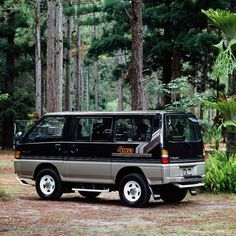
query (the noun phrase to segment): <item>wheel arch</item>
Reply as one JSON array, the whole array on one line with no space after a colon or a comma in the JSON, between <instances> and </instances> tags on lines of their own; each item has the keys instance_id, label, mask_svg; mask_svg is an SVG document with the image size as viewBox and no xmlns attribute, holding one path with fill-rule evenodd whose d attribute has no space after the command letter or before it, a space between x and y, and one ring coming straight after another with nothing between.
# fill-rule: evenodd
<instances>
[{"instance_id":1,"label":"wheel arch","mask_svg":"<svg viewBox=\"0 0 236 236\"><path fill-rule=\"evenodd\" d=\"M59 173L57 169L53 164L49 163L43 163L39 164L36 168L34 172L33 179L35 180L39 172L44 169L52 169L56 171L59 177L60 177Z\"/></svg>"},{"instance_id":2,"label":"wheel arch","mask_svg":"<svg viewBox=\"0 0 236 236\"><path fill-rule=\"evenodd\" d=\"M123 177L129 174L134 173L140 174L144 177L147 182L148 183L147 179L144 173L141 168L133 166L129 166L131 167L124 167L118 171L118 172L115 179L115 185L117 189L118 187L120 182Z\"/></svg>"}]
</instances>

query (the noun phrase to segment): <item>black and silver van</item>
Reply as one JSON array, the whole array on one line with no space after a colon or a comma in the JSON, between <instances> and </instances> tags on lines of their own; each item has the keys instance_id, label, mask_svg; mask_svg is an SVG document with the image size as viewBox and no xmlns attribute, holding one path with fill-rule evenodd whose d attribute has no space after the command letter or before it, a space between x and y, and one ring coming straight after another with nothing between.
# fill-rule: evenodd
<instances>
[{"instance_id":1,"label":"black and silver van","mask_svg":"<svg viewBox=\"0 0 236 236\"><path fill-rule=\"evenodd\" d=\"M35 181L36 191L41 198L47 200L59 199L63 193L76 192L87 198L94 198L104 192L118 191L122 203L127 206L140 207L146 205L152 195L154 199L160 199L172 203L179 202L185 198L188 189L193 196L196 188L204 185L203 180L205 173L205 164L202 140L196 117L190 113L179 113L160 111L134 111L130 112L72 112L48 113L38 120L35 124L24 136L16 147L14 166L18 178L23 184L27 183L26 179L31 179Z\"/></svg>"}]
</instances>

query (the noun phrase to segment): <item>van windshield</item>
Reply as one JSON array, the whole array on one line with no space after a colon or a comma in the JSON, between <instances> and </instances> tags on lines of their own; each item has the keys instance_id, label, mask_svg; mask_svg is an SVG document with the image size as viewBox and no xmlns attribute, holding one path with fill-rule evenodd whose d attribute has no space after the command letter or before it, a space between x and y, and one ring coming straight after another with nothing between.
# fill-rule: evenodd
<instances>
[{"instance_id":1,"label":"van windshield","mask_svg":"<svg viewBox=\"0 0 236 236\"><path fill-rule=\"evenodd\" d=\"M185 115L167 115L166 118L166 136L168 141L175 142L195 142L200 140L199 132L198 131L198 126L196 118L187 116Z\"/></svg>"}]
</instances>

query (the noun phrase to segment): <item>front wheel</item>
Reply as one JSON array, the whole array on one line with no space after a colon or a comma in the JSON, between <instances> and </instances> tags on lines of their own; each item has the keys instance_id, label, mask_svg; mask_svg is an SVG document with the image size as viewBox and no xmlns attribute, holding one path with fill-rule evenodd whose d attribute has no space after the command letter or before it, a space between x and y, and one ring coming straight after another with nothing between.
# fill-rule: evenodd
<instances>
[{"instance_id":1,"label":"front wheel","mask_svg":"<svg viewBox=\"0 0 236 236\"><path fill-rule=\"evenodd\" d=\"M167 203L178 203L180 202L186 197L187 193L187 189L182 189L175 186L171 184L164 186L160 189L160 195L162 200Z\"/></svg>"},{"instance_id":2,"label":"front wheel","mask_svg":"<svg viewBox=\"0 0 236 236\"><path fill-rule=\"evenodd\" d=\"M62 183L58 174L55 170L51 169L44 169L39 172L36 178L36 190L38 194L42 199L47 200L56 200L60 198L63 193Z\"/></svg>"},{"instance_id":3,"label":"front wheel","mask_svg":"<svg viewBox=\"0 0 236 236\"><path fill-rule=\"evenodd\" d=\"M150 198L150 191L148 187L148 185L145 179L142 175L135 173L131 174L129 174L123 177L120 183L119 190L119 195L122 203L127 206L132 207L140 207L145 206L148 202Z\"/></svg>"}]
</instances>

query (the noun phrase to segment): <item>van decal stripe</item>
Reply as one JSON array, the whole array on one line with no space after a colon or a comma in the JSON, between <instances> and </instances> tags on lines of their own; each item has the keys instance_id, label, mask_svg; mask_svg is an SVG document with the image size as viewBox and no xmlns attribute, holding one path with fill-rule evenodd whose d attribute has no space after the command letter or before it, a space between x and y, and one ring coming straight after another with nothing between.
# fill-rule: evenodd
<instances>
[{"instance_id":1,"label":"van decal stripe","mask_svg":"<svg viewBox=\"0 0 236 236\"><path fill-rule=\"evenodd\" d=\"M148 143L144 143L137 146L135 150L136 153L147 153L151 151L153 149L159 144L160 144L160 129L159 129L153 133L151 141Z\"/></svg>"}]
</instances>

